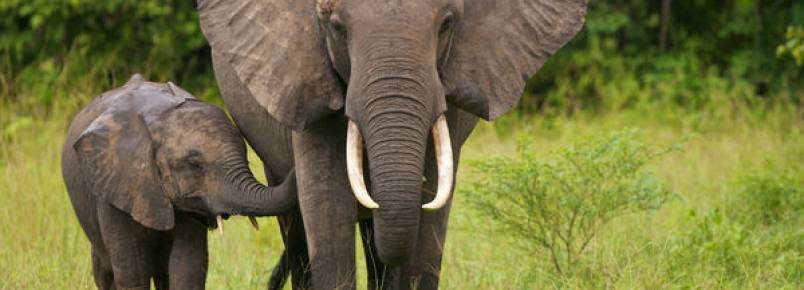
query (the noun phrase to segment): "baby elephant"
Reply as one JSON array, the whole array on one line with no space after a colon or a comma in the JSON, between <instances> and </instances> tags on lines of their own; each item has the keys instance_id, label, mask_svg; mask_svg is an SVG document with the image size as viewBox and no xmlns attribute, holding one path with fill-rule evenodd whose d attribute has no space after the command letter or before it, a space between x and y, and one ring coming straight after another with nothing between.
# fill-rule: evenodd
<instances>
[{"instance_id":1,"label":"baby elephant","mask_svg":"<svg viewBox=\"0 0 804 290\"><path fill-rule=\"evenodd\" d=\"M266 187L255 179L248 167L245 144L239 132L220 109L201 102L171 83L164 84L148 82L136 74L123 87L106 93L94 100L76 116L70 127L62 156L62 171L73 206L82 227L92 244L92 261L95 281L99 289L149 289L152 277L157 289L204 289L208 261L207 246L207 229L221 226L222 219L232 215L261 216L278 215L296 203L296 174L291 174L283 183L275 187Z\"/></svg>"}]
</instances>

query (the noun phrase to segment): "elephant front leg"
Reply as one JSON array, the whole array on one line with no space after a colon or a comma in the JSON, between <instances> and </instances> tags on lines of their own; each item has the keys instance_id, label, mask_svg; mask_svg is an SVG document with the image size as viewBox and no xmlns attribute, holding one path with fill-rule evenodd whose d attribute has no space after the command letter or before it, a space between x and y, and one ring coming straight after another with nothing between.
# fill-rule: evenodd
<instances>
[{"instance_id":1,"label":"elephant front leg","mask_svg":"<svg viewBox=\"0 0 804 290\"><path fill-rule=\"evenodd\" d=\"M297 206L290 210L289 212L277 217L285 246L285 250L277 263L269 280L268 285L268 290L282 289L288 274L292 276L292 289L309 289L311 284L312 279L310 271L307 244L304 230L303 221L300 210Z\"/></svg>"},{"instance_id":2,"label":"elephant front leg","mask_svg":"<svg viewBox=\"0 0 804 290\"><path fill-rule=\"evenodd\" d=\"M109 265L108 258L104 250L100 250L93 245L92 254L92 266L93 274L97 288L100 290L109 290L114 289L114 279L112 271Z\"/></svg>"},{"instance_id":3,"label":"elephant front leg","mask_svg":"<svg viewBox=\"0 0 804 290\"><path fill-rule=\"evenodd\" d=\"M126 289L149 290L150 282L154 267L153 250L152 246L155 240L153 232L145 228L132 219L130 215L106 203L98 203L98 216L102 239L108 253L113 275L114 289Z\"/></svg>"},{"instance_id":4,"label":"elephant front leg","mask_svg":"<svg viewBox=\"0 0 804 290\"><path fill-rule=\"evenodd\" d=\"M173 241L170 253L168 265L168 276L170 289L205 289L205 284L208 267L208 249L207 230L206 226L185 215L176 214L176 225L174 229Z\"/></svg>"},{"instance_id":5,"label":"elephant front leg","mask_svg":"<svg viewBox=\"0 0 804 290\"><path fill-rule=\"evenodd\" d=\"M298 196L305 230L314 289L355 289L355 224L357 217L357 206L348 183L345 160L345 137L346 120L341 116L333 116L315 124L304 132L299 133L293 132L293 144L299 192Z\"/></svg>"}]
</instances>

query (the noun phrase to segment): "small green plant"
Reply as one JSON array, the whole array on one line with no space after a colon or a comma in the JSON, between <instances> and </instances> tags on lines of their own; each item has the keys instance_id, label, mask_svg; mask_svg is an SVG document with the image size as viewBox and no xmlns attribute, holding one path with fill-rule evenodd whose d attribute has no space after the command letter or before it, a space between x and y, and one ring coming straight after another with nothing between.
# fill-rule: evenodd
<instances>
[{"instance_id":1,"label":"small green plant","mask_svg":"<svg viewBox=\"0 0 804 290\"><path fill-rule=\"evenodd\" d=\"M626 130L603 136L590 137L551 153L545 158L538 158L526 137L519 144L517 159L501 157L471 162L471 165L482 173L482 177L471 186L470 199L479 210L499 223L517 238L515 243L527 251L548 255L558 276L567 276L580 260L582 255L598 232L613 218L634 212L659 208L671 195L654 176L640 172L643 166L673 148L653 149L638 141L634 130Z\"/></svg>"},{"instance_id":2,"label":"small green plant","mask_svg":"<svg viewBox=\"0 0 804 290\"><path fill-rule=\"evenodd\" d=\"M785 33L786 41L777 47L777 56L781 57L788 54L793 58L798 66L804 65L804 26L788 26L786 34Z\"/></svg>"}]
</instances>

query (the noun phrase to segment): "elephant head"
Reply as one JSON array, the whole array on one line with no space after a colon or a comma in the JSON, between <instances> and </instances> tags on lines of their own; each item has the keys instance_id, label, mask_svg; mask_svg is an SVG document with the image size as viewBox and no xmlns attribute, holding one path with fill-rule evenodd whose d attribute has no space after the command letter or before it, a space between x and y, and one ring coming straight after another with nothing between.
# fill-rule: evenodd
<instances>
[{"instance_id":1,"label":"elephant head","mask_svg":"<svg viewBox=\"0 0 804 290\"><path fill-rule=\"evenodd\" d=\"M221 226L222 218L234 214L253 216L276 215L290 208L295 202L295 174L291 174L284 183L276 187L265 187L256 180L248 167L245 144L236 128L230 122L225 113L216 107L198 101L188 93L170 83L162 84L146 82L136 75L122 88L104 95L96 100L96 107L105 108L72 143L87 185L97 197L130 214L134 220L152 229L168 230L174 227L174 210L194 213L211 227Z\"/></svg>"},{"instance_id":2,"label":"elephant head","mask_svg":"<svg viewBox=\"0 0 804 290\"><path fill-rule=\"evenodd\" d=\"M431 131L438 159L439 178L436 198L424 209L438 209L448 201L454 173L450 139L444 114L450 104L488 120L492 120L508 111L522 94L527 79L536 73L544 62L579 31L584 21L587 0L432 0L428 1L366 0L198 0L202 28L214 51L231 64L240 80L270 115L287 126L299 130L327 115L342 109L349 120L347 159L350 181L359 202L373 211L377 250L382 260L390 264L399 263L409 256L416 242L419 222L424 158ZM362 163L364 140L371 184L372 196L365 187Z\"/></svg>"}]
</instances>

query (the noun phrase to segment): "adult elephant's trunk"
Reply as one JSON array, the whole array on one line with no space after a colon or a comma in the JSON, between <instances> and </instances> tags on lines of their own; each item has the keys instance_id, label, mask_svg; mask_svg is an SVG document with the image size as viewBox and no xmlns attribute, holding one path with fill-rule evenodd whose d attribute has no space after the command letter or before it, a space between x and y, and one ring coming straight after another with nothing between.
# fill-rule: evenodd
<instances>
[{"instance_id":1,"label":"adult elephant's trunk","mask_svg":"<svg viewBox=\"0 0 804 290\"><path fill-rule=\"evenodd\" d=\"M223 174L223 193L221 197L226 213L253 216L272 216L282 214L296 203L296 185L295 172L291 172L284 182L276 186L265 186L256 180L249 168L244 151L232 150L224 159L222 166Z\"/></svg>"},{"instance_id":2,"label":"adult elephant's trunk","mask_svg":"<svg viewBox=\"0 0 804 290\"><path fill-rule=\"evenodd\" d=\"M430 204L426 205L425 209L438 209L448 200L452 179L451 147L444 117L440 116L437 122L433 122L434 105L444 94L433 93L440 90L425 89L434 85L413 74L405 75L390 75L380 66L374 66L374 74L369 76L353 75L352 81L359 80L367 86L354 86L362 98L362 109L356 120L350 120L347 139L347 160L350 182L356 197L360 203L369 208L376 208L373 212L375 241L380 259L385 263L391 265L402 263L411 255L416 244L422 207L422 193L424 160L429 134L433 131L439 154L449 164L449 168L439 168L439 184L449 184L438 189L444 193ZM367 192L363 177L363 147L366 151L372 195Z\"/></svg>"}]
</instances>

